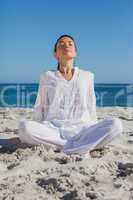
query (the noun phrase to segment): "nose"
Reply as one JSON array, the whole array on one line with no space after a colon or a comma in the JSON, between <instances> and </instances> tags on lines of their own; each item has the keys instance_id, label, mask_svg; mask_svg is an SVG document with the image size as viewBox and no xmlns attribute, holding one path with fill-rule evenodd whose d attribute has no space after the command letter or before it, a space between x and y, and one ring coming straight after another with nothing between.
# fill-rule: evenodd
<instances>
[{"instance_id":1,"label":"nose","mask_svg":"<svg viewBox=\"0 0 133 200\"><path fill-rule=\"evenodd\" d=\"M67 47L65 48L69 47L69 43L66 42L64 45L64 47Z\"/></svg>"}]
</instances>

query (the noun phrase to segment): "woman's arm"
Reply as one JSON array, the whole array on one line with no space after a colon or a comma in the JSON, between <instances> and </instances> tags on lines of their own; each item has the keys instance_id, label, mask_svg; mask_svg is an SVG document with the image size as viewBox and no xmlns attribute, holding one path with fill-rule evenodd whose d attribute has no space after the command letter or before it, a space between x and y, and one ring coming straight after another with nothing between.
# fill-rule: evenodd
<instances>
[{"instance_id":1,"label":"woman's arm","mask_svg":"<svg viewBox=\"0 0 133 200\"><path fill-rule=\"evenodd\" d=\"M34 110L33 116L33 120L40 122L43 120L44 116L43 117L44 113L44 74L41 74L40 77L39 86L36 100L33 108Z\"/></svg>"},{"instance_id":2,"label":"woman's arm","mask_svg":"<svg viewBox=\"0 0 133 200\"><path fill-rule=\"evenodd\" d=\"M89 108L91 120L95 122L97 122L96 106L96 97L94 87L94 73L91 72L90 74L90 78L89 81L90 79L89 84L89 100L90 104Z\"/></svg>"}]
</instances>

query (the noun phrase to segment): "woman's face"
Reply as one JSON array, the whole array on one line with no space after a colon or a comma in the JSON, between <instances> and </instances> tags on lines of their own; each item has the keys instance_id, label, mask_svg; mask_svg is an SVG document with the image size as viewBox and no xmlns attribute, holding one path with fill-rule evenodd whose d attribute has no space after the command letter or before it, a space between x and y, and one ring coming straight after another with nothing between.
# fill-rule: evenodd
<instances>
[{"instance_id":1,"label":"woman's face","mask_svg":"<svg viewBox=\"0 0 133 200\"><path fill-rule=\"evenodd\" d=\"M71 59L75 57L76 57L76 48L74 42L71 38L67 37L64 37L60 39L57 44L56 49L55 56L59 61L63 59Z\"/></svg>"}]
</instances>

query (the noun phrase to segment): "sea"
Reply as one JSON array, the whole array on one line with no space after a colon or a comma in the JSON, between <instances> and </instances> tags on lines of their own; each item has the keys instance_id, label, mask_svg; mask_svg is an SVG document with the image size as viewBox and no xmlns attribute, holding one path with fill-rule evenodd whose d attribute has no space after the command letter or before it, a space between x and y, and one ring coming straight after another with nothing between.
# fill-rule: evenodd
<instances>
[{"instance_id":1,"label":"sea","mask_svg":"<svg viewBox=\"0 0 133 200\"><path fill-rule=\"evenodd\" d=\"M36 83L29 83L13 84L3 83L5 84L0 84L0 107L16 107L31 108L34 106L37 94L38 88L38 84ZM101 84L96 83L95 86L96 103L98 107L113 106L132 107L133 107L133 83L131 84L109 84L99 83Z\"/></svg>"}]
</instances>

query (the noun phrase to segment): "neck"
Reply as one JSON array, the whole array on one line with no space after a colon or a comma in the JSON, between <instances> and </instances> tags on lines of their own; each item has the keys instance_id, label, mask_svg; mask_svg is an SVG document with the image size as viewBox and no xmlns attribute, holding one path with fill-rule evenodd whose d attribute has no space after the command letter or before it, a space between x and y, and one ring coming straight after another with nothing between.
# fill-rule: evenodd
<instances>
[{"instance_id":1,"label":"neck","mask_svg":"<svg viewBox=\"0 0 133 200\"><path fill-rule=\"evenodd\" d=\"M59 71L64 74L66 74L64 75L68 74L72 73L73 65L73 60L66 60L64 61L60 61L59 66Z\"/></svg>"}]
</instances>

